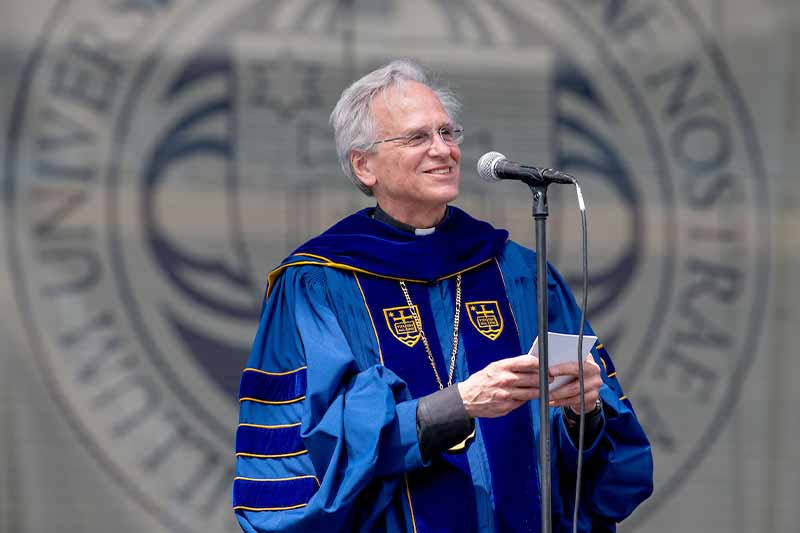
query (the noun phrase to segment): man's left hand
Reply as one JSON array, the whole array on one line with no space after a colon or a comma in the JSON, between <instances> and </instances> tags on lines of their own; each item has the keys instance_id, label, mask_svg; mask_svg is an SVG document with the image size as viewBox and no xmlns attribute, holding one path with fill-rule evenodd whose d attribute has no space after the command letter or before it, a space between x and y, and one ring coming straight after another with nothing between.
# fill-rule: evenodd
<instances>
[{"instance_id":1,"label":"man's left hand","mask_svg":"<svg viewBox=\"0 0 800 533\"><path fill-rule=\"evenodd\" d=\"M560 376L569 376L576 378L549 394L550 406L568 406L575 412L580 412L580 390L578 378L578 361L558 364L549 368L549 375L554 378ZM603 383L600 368L595 362L591 354L584 360L584 408L587 413L593 409L599 396L599 390Z\"/></svg>"}]
</instances>

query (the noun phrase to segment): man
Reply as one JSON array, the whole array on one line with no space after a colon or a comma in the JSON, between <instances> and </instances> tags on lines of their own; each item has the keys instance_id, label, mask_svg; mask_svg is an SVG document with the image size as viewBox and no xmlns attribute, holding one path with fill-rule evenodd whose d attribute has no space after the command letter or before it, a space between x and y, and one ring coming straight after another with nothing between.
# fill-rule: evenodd
<instances>
[{"instance_id":1,"label":"man","mask_svg":"<svg viewBox=\"0 0 800 533\"><path fill-rule=\"evenodd\" d=\"M525 354L537 332L534 253L508 240L507 234L448 205L459 193L462 129L455 122L458 103L450 92L434 86L418 64L397 60L363 77L344 91L331 117L342 167L362 191L375 196L378 206L351 215L300 247L271 274L258 332L240 387L240 424L236 436L237 470L232 501L238 520L245 531L538 531L540 526L538 443L538 359ZM649 443L616 379L612 361L600 344L585 363L586 446L579 523L580 531L610 531L652 492L652 459ZM554 531L571 531L577 454L576 420L581 401L576 381L551 393L552 466L552 514ZM550 330L575 334L580 312L560 275L548 271ZM551 367L549 378L577 375L577 362Z\"/></svg>"}]
</instances>

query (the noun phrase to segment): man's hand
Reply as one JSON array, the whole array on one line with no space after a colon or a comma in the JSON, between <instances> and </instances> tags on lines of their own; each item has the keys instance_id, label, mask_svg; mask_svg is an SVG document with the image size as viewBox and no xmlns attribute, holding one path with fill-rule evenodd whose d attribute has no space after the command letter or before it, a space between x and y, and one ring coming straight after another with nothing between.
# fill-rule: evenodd
<instances>
[{"instance_id":1,"label":"man's hand","mask_svg":"<svg viewBox=\"0 0 800 533\"><path fill-rule=\"evenodd\" d=\"M492 418L502 416L530 400L539 396L539 361L537 357L525 354L516 357L504 359L492 362L480 371L470 376L466 381L458 383L458 389L468 415L473 418L480 417Z\"/></svg>"},{"instance_id":2,"label":"man's hand","mask_svg":"<svg viewBox=\"0 0 800 533\"><path fill-rule=\"evenodd\" d=\"M549 368L549 376L553 378L560 376L572 376L573 380L549 394L550 406L568 406L576 413L580 411L580 402L578 374L578 361L558 364ZM599 366L595 362L591 354L584 360L584 408L587 413L594 408L596 401L599 397L599 391L603 383Z\"/></svg>"}]
</instances>

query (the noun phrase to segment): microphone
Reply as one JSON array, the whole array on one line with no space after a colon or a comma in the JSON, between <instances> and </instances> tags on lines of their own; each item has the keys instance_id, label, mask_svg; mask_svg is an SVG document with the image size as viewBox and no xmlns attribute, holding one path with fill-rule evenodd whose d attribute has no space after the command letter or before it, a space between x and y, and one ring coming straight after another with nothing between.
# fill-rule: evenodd
<instances>
[{"instance_id":1,"label":"microphone","mask_svg":"<svg viewBox=\"0 0 800 533\"><path fill-rule=\"evenodd\" d=\"M494 182L501 180L520 180L527 183L534 182L544 185L549 185L550 183L571 184L576 183L575 177L558 170L547 168L539 168L507 160L503 154L492 150L483 155L478 161L477 170L480 177L485 181Z\"/></svg>"}]
</instances>

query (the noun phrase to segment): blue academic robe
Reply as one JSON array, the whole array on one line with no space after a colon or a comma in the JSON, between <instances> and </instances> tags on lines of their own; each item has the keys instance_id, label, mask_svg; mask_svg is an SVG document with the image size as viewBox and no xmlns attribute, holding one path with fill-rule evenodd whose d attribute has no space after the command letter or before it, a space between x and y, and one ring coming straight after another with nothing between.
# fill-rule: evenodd
<instances>
[{"instance_id":1,"label":"blue academic robe","mask_svg":"<svg viewBox=\"0 0 800 533\"><path fill-rule=\"evenodd\" d=\"M410 324L401 320L406 305L398 281L406 279L442 378L446 382L452 338L455 274L463 274L463 312L454 382L463 380L492 360L526 353L537 333L535 253L508 240L506 234L451 207L447 219L429 236L415 237L371 218L369 209L357 212L299 248L270 275L266 300L240 388L240 422L236 437L237 471L233 489L233 507L244 531L539 531L538 438L540 423L536 399L500 419L479 419L474 440L462 455L442 454L427 460L420 455L416 427L417 398L438 389L429 361ZM599 344L591 350L602 372L603 422L594 441L585 444L579 531L610 531L652 493L652 458L649 442L621 388L608 352ZM577 449L567 431L561 409L550 409L552 505L554 532L571 531ZM576 333L581 314L566 284L554 269L548 268L549 331Z\"/></svg>"}]
</instances>

